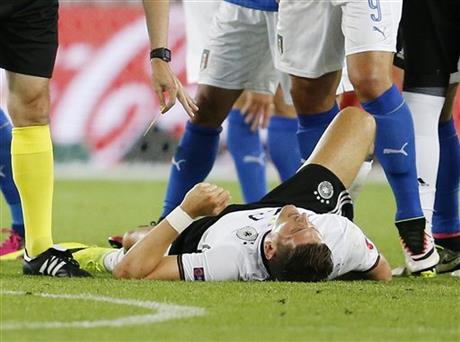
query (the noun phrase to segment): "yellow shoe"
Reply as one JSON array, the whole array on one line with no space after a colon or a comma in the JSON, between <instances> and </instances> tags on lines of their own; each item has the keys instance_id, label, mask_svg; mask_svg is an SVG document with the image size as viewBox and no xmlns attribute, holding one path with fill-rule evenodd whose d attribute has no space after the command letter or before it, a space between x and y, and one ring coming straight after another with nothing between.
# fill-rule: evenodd
<instances>
[{"instance_id":1,"label":"yellow shoe","mask_svg":"<svg viewBox=\"0 0 460 342\"><path fill-rule=\"evenodd\" d=\"M90 247L83 249L73 253L74 259L77 260L81 268L87 271L94 272L107 272L107 271L104 265L104 256L109 252L115 251L113 248L93 247Z\"/></svg>"}]
</instances>

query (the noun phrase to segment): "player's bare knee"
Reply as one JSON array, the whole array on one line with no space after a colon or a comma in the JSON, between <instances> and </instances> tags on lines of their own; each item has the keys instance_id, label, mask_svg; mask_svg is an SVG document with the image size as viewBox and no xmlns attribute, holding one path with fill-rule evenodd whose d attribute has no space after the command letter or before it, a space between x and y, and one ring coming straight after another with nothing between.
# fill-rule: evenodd
<instances>
[{"instance_id":1,"label":"player's bare knee","mask_svg":"<svg viewBox=\"0 0 460 342\"><path fill-rule=\"evenodd\" d=\"M361 75L361 74L357 77L351 79L353 86L358 97L362 101L370 101L378 97L391 87L392 82L378 73L372 73L367 75Z\"/></svg>"},{"instance_id":2,"label":"player's bare knee","mask_svg":"<svg viewBox=\"0 0 460 342\"><path fill-rule=\"evenodd\" d=\"M205 94L198 94L197 99L197 105L199 109L194 118L191 120L193 124L195 124L211 128L218 128L220 127L228 112L223 113L222 109L217 102L209 97Z\"/></svg>"},{"instance_id":3,"label":"player's bare knee","mask_svg":"<svg viewBox=\"0 0 460 342\"><path fill-rule=\"evenodd\" d=\"M20 127L40 125L45 125L49 123L49 110L50 108L48 91L43 89L41 91L29 92L25 94L11 94L8 107L13 123L15 127Z\"/></svg>"}]
</instances>

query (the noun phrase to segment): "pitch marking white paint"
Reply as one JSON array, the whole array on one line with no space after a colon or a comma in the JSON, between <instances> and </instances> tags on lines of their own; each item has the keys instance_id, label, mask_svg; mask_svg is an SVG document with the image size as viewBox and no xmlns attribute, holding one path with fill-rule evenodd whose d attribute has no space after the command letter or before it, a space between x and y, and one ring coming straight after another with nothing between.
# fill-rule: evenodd
<instances>
[{"instance_id":1,"label":"pitch marking white paint","mask_svg":"<svg viewBox=\"0 0 460 342\"><path fill-rule=\"evenodd\" d=\"M50 321L52 322L42 321L34 322L2 321L2 330L32 329L82 328L84 329L104 327L121 327L135 325L141 325L162 322L170 320L191 317L206 315L205 309L196 307L159 303L158 302L116 298L86 294L71 295L61 294L39 293L34 293L32 296L47 298L86 300L121 305L133 306L148 309L155 312L149 314L128 316L112 319L89 321L71 321L67 322L59 321ZM22 295L26 295L26 292L12 291L1 291L0 295L10 295L15 296Z\"/></svg>"}]
</instances>

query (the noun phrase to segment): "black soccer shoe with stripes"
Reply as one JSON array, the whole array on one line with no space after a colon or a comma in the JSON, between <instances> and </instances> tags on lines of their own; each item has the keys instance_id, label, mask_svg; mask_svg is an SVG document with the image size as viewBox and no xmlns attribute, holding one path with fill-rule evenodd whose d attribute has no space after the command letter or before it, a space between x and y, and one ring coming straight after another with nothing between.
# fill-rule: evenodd
<instances>
[{"instance_id":1,"label":"black soccer shoe with stripes","mask_svg":"<svg viewBox=\"0 0 460 342\"><path fill-rule=\"evenodd\" d=\"M92 277L89 273L81 269L77 261L73 257L70 251L65 249L61 249L57 246L53 246L33 259L28 257L27 253L24 254L23 273L27 275L40 275L58 277Z\"/></svg>"},{"instance_id":2,"label":"black soccer shoe with stripes","mask_svg":"<svg viewBox=\"0 0 460 342\"><path fill-rule=\"evenodd\" d=\"M395 222L399 232L400 238L404 253L406 265L411 274L416 274L428 271L433 271L439 260L439 255L435 248L434 240L429 231L429 227L426 222L424 217Z\"/></svg>"}]
</instances>

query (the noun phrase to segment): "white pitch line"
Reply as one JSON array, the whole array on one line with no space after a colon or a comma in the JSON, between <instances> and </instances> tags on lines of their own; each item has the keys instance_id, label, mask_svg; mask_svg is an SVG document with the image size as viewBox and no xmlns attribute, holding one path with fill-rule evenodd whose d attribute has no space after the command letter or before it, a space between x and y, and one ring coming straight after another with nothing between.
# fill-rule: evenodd
<instances>
[{"instance_id":1,"label":"white pitch line","mask_svg":"<svg viewBox=\"0 0 460 342\"><path fill-rule=\"evenodd\" d=\"M150 301L143 301L139 300L115 298L88 294L71 295L61 294L35 293L30 296L50 298L85 300L100 302L106 302L112 304L132 306L148 309L156 312L143 315L126 316L121 318L90 321L68 321L70 322L57 321L45 322L47 321L29 322L7 321L2 321L1 326L2 330L35 329L79 328L90 329L88 328L111 327L120 327L134 325L141 325L162 322L170 320L205 315L206 311L202 308L161 303ZM0 295L10 295L15 296L22 295L26 295L26 292L12 291L1 291Z\"/></svg>"}]
</instances>

